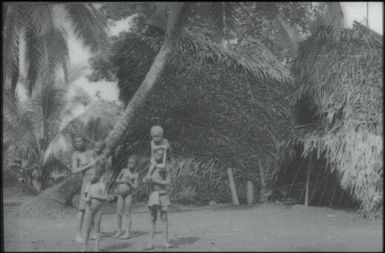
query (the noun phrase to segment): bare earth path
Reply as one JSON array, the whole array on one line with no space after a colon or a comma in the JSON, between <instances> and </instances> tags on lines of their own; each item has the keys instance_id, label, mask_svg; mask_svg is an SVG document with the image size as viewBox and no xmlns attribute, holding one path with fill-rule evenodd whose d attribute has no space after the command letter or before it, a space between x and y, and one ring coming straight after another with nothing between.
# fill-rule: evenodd
<instances>
[{"instance_id":1,"label":"bare earth path","mask_svg":"<svg viewBox=\"0 0 385 253\"><path fill-rule=\"evenodd\" d=\"M229 208L214 208L210 207L196 208L188 207L172 208L169 215L170 223L170 240L178 247L168 251L383 251L383 230L381 221L371 222L359 217L357 213L325 208L314 207L271 205L256 205L251 207ZM13 213L19 203L5 201L4 228L4 250L9 251L77 251L81 249L81 245L73 241L75 224L74 220L71 216L56 220L48 219L42 220L16 217ZM105 208L106 213L103 217L102 228L104 236L102 244L105 251L139 251L143 249L148 239L149 215L145 207L141 205L134 208L133 221L133 238L126 240L116 239L109 237L115 229L115 224L113 215L114 203ZM160 234L156 234L156 244L160 244ZM162 251L162 248L158 247L154 251ZM90 251L93 246L93 242L90 243Z\"/></svg>"}]
</instances>

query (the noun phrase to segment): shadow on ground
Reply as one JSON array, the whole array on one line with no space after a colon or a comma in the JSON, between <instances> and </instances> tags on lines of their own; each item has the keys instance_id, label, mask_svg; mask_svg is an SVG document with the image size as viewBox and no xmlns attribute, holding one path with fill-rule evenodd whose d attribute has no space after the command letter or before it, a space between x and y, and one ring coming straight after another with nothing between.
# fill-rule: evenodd
<instances>
[{"instance_id":1,"label":"shadow on ground","mask_svg":"<svg viewBox=\"0 0 385 253\"><path fill-rule=\"evenodd\" d=\"M147 231L134 231L132 232L131 233L131 237L129 238L132 238L139 237L150 233ZM105 238L110 238L117 232L115 231L110 231L108 232L102 232L102 236ZM156 231L155 234L160 233L159 231ZM114 239L121 240L123 239L116 238ZM125 232L124 230L123 232Z\"/></svg>"},{"instance_id":2,"label":"shadow on ground","mask_svg":"<svg viewBox=\"0 0 385 253\"><path fill-rule=\"evenodd\" d=\"M103 251L107 251L105 252L119 250L127 248L133 243L129 242L123 242L121 243L114 243L103 247Z\"/></svg>"},{"instance_id":3,"label":"shadow on ground","mask_svg":"<svg viewBox=\"0 0 385 253\"><path fill-rule=\"evenodd\" d=\"M169 242L177 247L188 244L192 244L199 240L199 237L181 237L177 238L170 240L171 241Z\"/></svg>"}]
</instances>

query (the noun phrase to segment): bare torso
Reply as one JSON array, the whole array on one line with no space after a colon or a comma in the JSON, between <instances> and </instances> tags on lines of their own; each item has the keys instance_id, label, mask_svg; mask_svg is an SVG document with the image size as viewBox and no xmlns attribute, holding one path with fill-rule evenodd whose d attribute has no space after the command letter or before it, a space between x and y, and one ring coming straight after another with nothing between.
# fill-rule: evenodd
<instances>
[{"instance_id":1,"label":"bare torso","mask_svg":"<svg viewBox=\"0 0 385 253\"><path fill-rule=\"evenodd\" d=\"M118 183L117 188L119 194L125 196L132 193L133 191L131 184L134 184L134 180L138 177L137 173L133 173L128 169L126 168L121 171L121 175L119 179L120 180L129 181L132 183Z\"/></svg>"},{"instance_id":2,"label":"bare torso","mask_svg":"<svg viewBox=\"0 0 385 253\"><path fill-rule=\"evenodd\" d=\"M93 153L89 151L86 151L82 152L76 151L74 154L77 163L77 167L81 167L86 165L90 163L94 157L93 158ZM90 168L82 172L82 192L83 192L85 185L90 182L90 177L89 175L92 169L94 169L94 167L90 167Z\"/></svg>"},{"instance_id":3,"label":"bare torso","mask_svg":"<svg viewBox=\"0 0 385 253\"><path fill-rule=\"evenodd\" d=\"M105 193L105 188L103 183L99 182L98 183L90 184L89 183L87 195L88 194L89 194L90 200L88 204L88 206L92 211L96 211L100 209L102 204L102 201L98 199L97 199L93 197L104 195Z\"/></svg>"}]
</instances>

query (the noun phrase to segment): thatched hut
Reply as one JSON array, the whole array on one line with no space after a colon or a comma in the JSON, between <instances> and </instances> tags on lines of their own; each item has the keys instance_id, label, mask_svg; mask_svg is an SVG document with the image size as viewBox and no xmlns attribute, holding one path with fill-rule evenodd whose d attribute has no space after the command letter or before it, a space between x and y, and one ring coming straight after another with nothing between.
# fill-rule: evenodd
<instances>
[{"instance_id":1,"label":"thatched hut","mask_svg":"<svg viewBox=\"0 0 385 253\"><path fill-rule=\"evenodd\" d=\"M331 38L326 30L321 30L304 41L300 47L298 57L294 66L294 73L296 78L297 90L292 98L297 107L297 122L299 126L295 138L301 146L302 157L311 158L330 173L335 173L337 177L339 186L355 200L360 203L360 210L367 214L381 214L383 203L383 70L383 37L356 22L352 29L344 29L337 38ZM322 188L317 185L326 185L314 171L312 181L313 194L319 194L317 198L323 198ZM328 186L332 191L337 188ZM336 196L334 192L329 198Z\"/></svg>"},{"instance_id":2,"label":"thatched hut","mask_svg":"<svg viewBox=\"0 0 385 253\"><path fill-rule=\"evenodd\" d=\"M159 124L165 127L165 135L172 144L175 159L172 170L176 179L173 186L173 199L180 199L190 191L190 196L195 202L199 201L208 202L208 200L229 201L230 197L226 168L232 166L240 200L245 200L246 180L251 180L255 185L260 185L260 165L265 171L264 179L269 183L280 165L281 142L290 130L292 125L289 106L284 98L292 91L287 80L285 70L269 51L258 43L239 46L237 50L230 48L224 53L212 44L183 37L178 41L174 55L162 78L136 119L133 131L122 138L121 161L116 161L115 168L121 168L130 151L149 157L149 130L152 124ZM119 80L120 98L126 103L130 100L150 66L161 44L162 32L142 35L129 34L115 45L115 56L112 61L114 66L118 68L117 76ZM257 60L247 55L252 49L246 50L246 46L255 47ZM145 168L145 160L140 167Z\"/></svg>"}]
</instances>

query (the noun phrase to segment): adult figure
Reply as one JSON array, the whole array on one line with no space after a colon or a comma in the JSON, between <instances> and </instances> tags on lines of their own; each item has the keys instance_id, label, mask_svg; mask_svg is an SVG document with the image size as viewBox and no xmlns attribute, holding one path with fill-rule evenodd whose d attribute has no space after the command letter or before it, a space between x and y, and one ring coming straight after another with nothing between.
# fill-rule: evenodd
<instances>
[{"instance_id":1,"label":"adult figure","mask_svg":"<svg viewBox=\"0 0 385 253\"><path fill-rule=\"evenodd\" d=\"M72 167L71 169L73 174L82 173L82 181L81 190L79 196L79 201L77 221L78 226L77 227L76 236L75 240L83 243L84 239L82 236L82 228L84 219L84 215L86 207L85 199L83 194L86 186L90 183L92 173L91 171L94 167L96 161L94 152L90 150L86 150L85 142L83 137L76 137L74 140L74 145L75 151L72 157Z\"/></svg>"}]
</instances>

